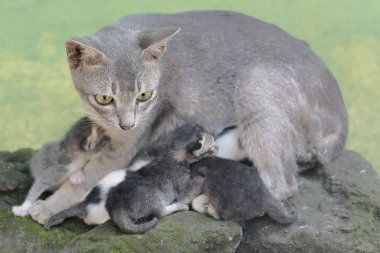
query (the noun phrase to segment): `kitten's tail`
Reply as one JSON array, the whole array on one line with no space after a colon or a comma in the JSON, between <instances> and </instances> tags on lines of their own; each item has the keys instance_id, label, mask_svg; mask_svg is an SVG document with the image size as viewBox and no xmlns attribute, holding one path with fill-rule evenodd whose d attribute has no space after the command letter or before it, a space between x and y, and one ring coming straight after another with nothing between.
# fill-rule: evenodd
<instances>
[{"instance_id":1,"label":"kitten's tail","mask_svg":"<svg viewBox=\"0 0 380 253\"><path fill-rule=\"evenodd\" d=\"M136 224L123 209L122 211L118 211L113 213L112 218L113 222L123 231L127 233L143 233L153 228L157 225L158 221L158 217L154 217L149 221L145 223L140 224Z\"/></svg>"},{"instance_id":2,"label":"kitten's tail","mask_svg":"<svg viewBox=\"0 0 380 253\"><path fill-rule=\"evenodd\" d=\"M274 196L270 196L272 197L267 198L266 209L266 213L274 220L282 224L289 224L295 222L298 218L298 214L294 212L289 213L279 200L277 200Z\"/></svg>"},{"instance_id":3,"label":"kitten's tail","mask_svg":"<svg viewBox=\"0 0 380 253\"><path fill-rule=\"evenodd\" d=\"M73 217L83 217L87 214L86 205L84 202L82 202L73 206L54 215L48 219L44 226L44 228L48 230L51 226L54 226L59 224L63 222L66 218Z\"/></svg>"}]
</instances>

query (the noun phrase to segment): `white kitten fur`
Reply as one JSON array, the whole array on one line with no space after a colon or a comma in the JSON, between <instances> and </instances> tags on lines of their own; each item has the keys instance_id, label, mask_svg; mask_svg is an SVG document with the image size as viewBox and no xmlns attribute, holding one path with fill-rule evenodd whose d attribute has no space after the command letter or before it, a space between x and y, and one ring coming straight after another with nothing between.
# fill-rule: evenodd
<instances>
[{"instance_id":1,"label":"white kitten fur","mask_svg":"<svg viewBox=\"0 0 380 253\"><path fill-rule=\"evenodd\" d=\"M106 196L111 188L114 187L124 180L126 175L127 171L136 171L151 162L150 160L139 159L131 164L128 168L115 171L108 174L96 185L99 187L101 194L100 199L101 197L101 202L96 204L89 204L87 207L87 215L84 219L85 224L99 224L103 223L109 219L109 215L105 208Z\"/></svg>"},{"instance_id":2,"label":"white kitten fur","mask_svg":"<svg viewBox=\"0 0 380 253\"><path fill-rule=\"evenodd\" d=\"M114 187L124 180L126 175L127 171L126 169L121 169L108 174L98 183L97 187L99 187L101 196L101 202L96 204L91 204L87 206L87 215L84 219L85 224L99 224L103 223L110 218L105 208L106 196L110 188Z\"/></svg>"},{"instance_id":3,"label":"white kitten fur","mask_svg":"<svg viewBox=\"0 0 380 253\"><path fill-rule=\"evenodd\" d=\"M151 162L151 159L138 159L131 164L128 168L115 171L110 173L103 178L97 185L99 187L101 194L101 202L96 204L89 204L87 207L87 215L84 219L85 224L99 224L103 223L109 219L109 215L105 208L106 194L109 192L110 188L114 187L124 180L126 175L127 171L136 171L143 167ZM219 149L216 156L237 160L244 159L246 156L243 150L239 146L238 142L239 130L237 129L231 129L216 139L216 143ZM196 199L200 201L194 209L199 212L204 208L204 204L208 201L206 196L206 199L201 197ZM209 212L213 210L211 206ZM213 215L213 211L212 213L209 215ZM194 206L194 200L193 203Z\"/></svg>"},{"instance_id":4,"label":"white kitten fur","mask_svg":"<svg viewBox=\"0 0 380 253\"><path fill-rule=\"evenodd\" d=\"M151 159L139 159L137 160L130 165L127 169L127 170L132 171L136 171L148 164L153 160Z\"/></svg>"},{"instance_id":5,"label":"white kitten fur","mask_svg":"<svg viewBox=\"0 0 380 253\"><path fill-rule=\"evenodd\" d=\"M229 130L226 133L219 137L215 140L216 144L219 148L216 156L227 159L236 160L241 160L247 157L246 153L244 151L239 145L238 141L240 134L240 132L238 128L233 129Z\"/></svg>"}]
</instances>

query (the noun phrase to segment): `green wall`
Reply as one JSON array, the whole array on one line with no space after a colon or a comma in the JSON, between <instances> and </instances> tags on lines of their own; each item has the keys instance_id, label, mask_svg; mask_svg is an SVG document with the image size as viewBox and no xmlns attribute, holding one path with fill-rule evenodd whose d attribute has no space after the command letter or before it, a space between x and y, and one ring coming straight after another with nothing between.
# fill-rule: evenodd
<instances>
[{"instance_id":1,"label":"green wall","mask_svg":"<svg viewBox=\"0 0 380 253\"><path fill-rule=\"evenodd\" d=\"M74 120L84 113L79 100L72 86L67 65L63 42L72 36L88 34L126 14L148 12L174 12L198 9L222 9L239 11L278 25L293 35L309 42L311 46L327 63L338 80L350 115L350 132L347 147L361 153L380 171L379 153L380 147L380 1L370 0L363 1L355 0L334 0L304 1L300 0L240 1L197 0L187 1L157 1L153 0L127 1L106 1L92 0L76 1L18 0L10 1L0 0L0 150L13 149L29 146L39 148L43 143L61 136Z\"/></svg>"}]
</instances>

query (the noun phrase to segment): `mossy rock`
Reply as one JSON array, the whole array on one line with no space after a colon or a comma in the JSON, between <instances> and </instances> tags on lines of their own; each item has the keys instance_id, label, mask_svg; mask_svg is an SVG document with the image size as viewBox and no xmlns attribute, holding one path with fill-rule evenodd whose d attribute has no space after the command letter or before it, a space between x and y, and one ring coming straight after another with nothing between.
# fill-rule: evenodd
<instances>
[{"instance_id":1,"label":"mossy rock","mask_svg":"<svg viewBox=\"0 0 380 253\"><path fill-rule=\"evenodd\" d=\"M62 249L77 235L89 230L86 226L77 221L77 222L71 221L60 228L49 231L44 230L42 226L38 224L30 218L14 217L11 212L10 205L0 200L0 252L9 253L42 252L50 253L53 252L57 252Z\"/></svg>"},{"instance_id":2,"label":"mossy rock","mask_svg":"<svg viewBox=\"0 0 380 253\"><path fill-rule=\"evenodd\" d=\"M299 186L299 192L287 202L287 205L299 212L299 220L290 226L283 226L276 224L268 218L258 219L248 223L243 232L243 240L237 252L282 252L293 253L304 252L345 253L349 252L368 253L375 253L380 252L380 182L379 177L370 164L360 155L351 151L345 151L338 159L324 168L308 172L300 176L298 180Z\"/></svg>"},{"instance_id":3,"label":"mossy rock","mask_svg":"<svg viewBox=\"0 0 380 253\"><path fill-rule=\"evenodd\" d=\"M234 252L238 246L242 236L241 227L233 222L222 222L213 220L203 215L192 212L184 212L172 215L161 220L156 228L142 235L129 235L121 233L118 228L109 222L97 227L87 226L77 219L66 220L65 225L53 228L48 231L28 217L27 218L13 217L10 206L21 203L33 180L29 177L28 161L35 152L30 149L23 149L15 152L0 152L0 252L8 253L29 252L70 252L216 252Z\"/></svg>"},{"instance_id":4,"label":"mossy rock","mask_svg":"<svg viewBox=\"0 0 380 253\"><path fill-rule=\"evenodd\" d=\"M29 168L28 164L31 157L35 152L31 149L21 149L14 152L0 152L0 193L9 192L14 191L23 192L27 191L32 182L32 180L29 175Z\"/></svg>"},{"instance_id":5,"label":"mossy rock","mask_svg":"<svg viewBox=\"0 0 380 253\"><path fill-rule=\"evenodd\" d=\"M77 219L71 219L63 225L46 231L30 218L15 218L11 213L11 205L18 204L22 201L32 181L29 175L28 161L35 151L29 149L25 149L14 152L0 152L0 252L138 252L233 252L237 247L237 252L285 252L289 253L304 252L340 252L377 253L380 248L380 179L369 163L356 152L346 151L334 162L324 168L309 171L298 178L299 192L286 203L288 208L299 211L299 220L290 226L278 224L266 216L243 224L243 238L241 227L233 222L221 222L190 211L177 213L161 219L156 228L142 235L130 235L121 233L117 227L110 222L96 227L87 226Z\"/></svg>"},{"instance_id":6,"label":"mossy rock","mask_svg":"<svg viewBox=\"0 0 380 253\"><path fill-rule=\"evenodd\" d=\"M115 225L110 222L101 225L88 232L77 237L67 246L63 252L129 252L163 252L168 253L187 252L191 253L195 252L199 253L206 252L234 252L240 242L242 234L241 227L233 222L226 222L216 221L203 215L189 211L174 214L162 219L161 219L157 227L143 234L123 234Z\"/></svg>"}]
</instances>

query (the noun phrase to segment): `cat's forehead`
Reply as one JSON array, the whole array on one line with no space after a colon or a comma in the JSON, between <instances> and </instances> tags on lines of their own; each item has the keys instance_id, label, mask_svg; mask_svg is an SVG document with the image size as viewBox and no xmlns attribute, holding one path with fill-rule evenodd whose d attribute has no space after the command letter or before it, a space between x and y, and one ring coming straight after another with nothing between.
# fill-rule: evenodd
<instances>
[{"instance_id":1,"label":"cat's forehead","mask_svg":"<svg viewBox=\"0 0 380 253\"><path fill-rule=\"evenodd\" d=\"M137 87L137 85L140 81L139 78L142 74L140 73L144 72L143 69L136 64L137 63L133 61L123 60L116 60L113 65L114 80L112 80L113 90L114 93L116 89L122 91L135 91Z\"/></svg>"},{"instance_id":2,"label":"cat's forehead","mask_svg":"<svg viewBox=\"0 0 380 253\"><path fill-rule=\"evenodd\" d=\"M137 32L133 31L126 33L121 33L119 28L111 27L103 29L101 33L96 33L90 37L91 45L105 56L104 61L101 65L93 67L83 72L78 79L77 84L82 91L89 94L98 94L113 95L118 93L133 92L140 92L146 90L155 89L154 84L157 83L158 76L155 70L151 68L147 68L143 63L142 56L142 48L138 45Z\"/></svg>"}]
</instances>

